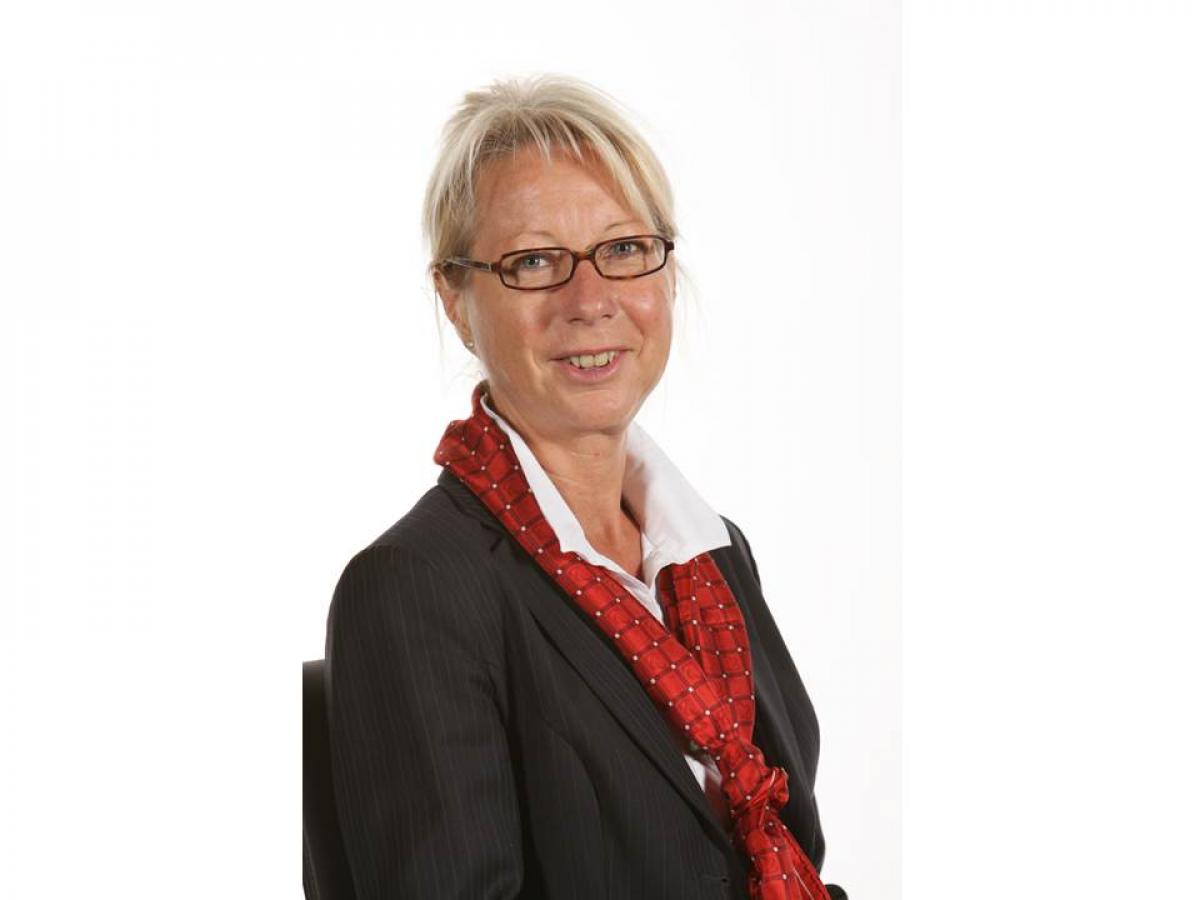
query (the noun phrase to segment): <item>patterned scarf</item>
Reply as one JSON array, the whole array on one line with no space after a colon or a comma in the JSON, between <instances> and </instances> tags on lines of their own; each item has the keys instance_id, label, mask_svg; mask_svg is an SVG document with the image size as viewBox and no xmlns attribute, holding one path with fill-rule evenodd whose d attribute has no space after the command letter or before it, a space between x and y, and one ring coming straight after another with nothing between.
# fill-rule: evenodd
<instances>
[{"instance_id":1,"label":"patterned scarf","mask_svg":"<svg viewBox=\"0 0 1200 900\"><path fill-rule=\"evenodd\" d=\"M666 629L603 567L595 566L576 554L562 552L557 538L538 505L504 432L480 405L486 382L481 380L473 390L471 418L450 422L433 460L447 468L476 495L542 569L616 647L672 728L711 755L722 775L722 793L728 802L738 846L750 862L749 893L753 900L830 900L815 868L777 813L788 801L787 774L782 768L768 766L761 751L752 742L755 702L748 638L741 610L713 558L706 552L685 563L667 565L658 575Z\"/></svg>"}]
</instances>

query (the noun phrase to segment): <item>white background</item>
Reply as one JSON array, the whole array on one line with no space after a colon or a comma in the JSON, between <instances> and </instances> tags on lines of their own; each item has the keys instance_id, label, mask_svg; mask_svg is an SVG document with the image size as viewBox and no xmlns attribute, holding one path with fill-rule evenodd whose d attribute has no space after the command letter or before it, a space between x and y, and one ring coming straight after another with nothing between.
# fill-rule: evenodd
<instances>
[{"instance_id":1,"label":"white background","mask_svg":"<svg viewBox=\"0 0 1200 900\"><path fill-rule=\"evenodd\" d=\"M904 383L903 416L904 887L910 899L1200 897L1194 862L1200 795L1196 644L1200 595L1200 110L1200 9L1188 2L908 2L904 14Z\"/></svg>"},{"instance_id":2,"label":"white background","mask_svg":"<svg viewBox=\"0 0 1200 900\"><path fill-rule=\"evenodd\" d=\"M589 79L626 103L664 160L678 194L681 260L691 275L671 367L640 419L714 506L747 530L771 604L822 719L823 751L817 789L829 847L824 874L858 899L900 897L911 897L1102 896L1185 890L1198 792L1190 652L1197 588L1197 222L1196 23L1181 3L905 4L902 135L899 8L887 2L628 7L470 4L406 9L384 4L27 5L0 18L0 363L1 729L0 896L299 896L300 660L320 656L329 594L347 558L405 512L437 475L430 456L449 418L465 415L473 372L448 327L441 343L416 222L439 128L463 92L502 74L557 70ZM904 156L904 322L900 320L901 137ZM747 266L748 236L771 238L770 261ZM901 484L904 488L903 668L900 618ZM901 844L901 686L904 808Z\"/></svg>"}]
</instances>

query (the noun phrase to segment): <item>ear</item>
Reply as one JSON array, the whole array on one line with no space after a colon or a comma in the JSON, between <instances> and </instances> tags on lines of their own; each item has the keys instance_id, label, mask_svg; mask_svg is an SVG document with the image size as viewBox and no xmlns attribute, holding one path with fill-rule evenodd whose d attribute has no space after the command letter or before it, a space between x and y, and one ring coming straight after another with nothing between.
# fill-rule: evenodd
<instances>
[{"instance_id":1,"label":"ear","mask_svg":"<svg viewBox=\"0 0 1200 900\"><path fill-rule=\"evenodd\" d=\"M454 326L462 342L467 345L473 340L467 316L465 297L465 290L451 285L441 270L434 268L433 273L435 288L442 303L446 316Z\"/></svg>"}]
</instances>

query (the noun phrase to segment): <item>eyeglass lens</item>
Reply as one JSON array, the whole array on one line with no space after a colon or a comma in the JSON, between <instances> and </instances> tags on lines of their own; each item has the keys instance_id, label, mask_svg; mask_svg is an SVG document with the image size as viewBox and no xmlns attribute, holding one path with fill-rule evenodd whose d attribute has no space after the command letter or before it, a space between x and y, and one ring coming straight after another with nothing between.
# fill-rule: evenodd
<instances>
[{"instance_id":1,"label":"eyeglass lens","mask_svg":"<svg viewBox=\"0 0 1200 900\"><path fill-rule=\"evenodd\" d=\"M566 282L572 275L573 255L564 248L542 248L506 254L501 260L500 273L503 282L510 287L533 289L551 287ZM665 240L655 237L615 238L596 246L594 256L596 268L602 276L613 278L628 278L646 274L659 268L664 264L666 252Z\"/></svg>"}]
</instances>

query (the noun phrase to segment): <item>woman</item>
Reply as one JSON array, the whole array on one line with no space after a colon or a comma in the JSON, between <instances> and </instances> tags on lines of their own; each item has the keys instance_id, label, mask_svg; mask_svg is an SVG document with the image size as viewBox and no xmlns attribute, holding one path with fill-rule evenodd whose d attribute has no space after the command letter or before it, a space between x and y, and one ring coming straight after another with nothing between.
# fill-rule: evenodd
<instances>
[{"instance_id":1,"label":"woman","mask_svg":"<svg viewBox=\"0 0 1200 900\"><path fill-rule=\"evenodd\" d=\"M349 563L335 591L328 624L326 672L336 799L356 891L361 898L826 898L846 895L818 878L825 850L813 788L818 749L818 722L763 597L754 560L739 528L713 511L633 419L665 370L670 350L676 275L671 190L655 155L602 94L568 78L537 78L470 93L446 129L443 149L427 190L425 217L435 287L447 317L487 374L472 391L470 417L450 423L433 456L444 471L411 511Z\"/></svg>"}]
</instances>

